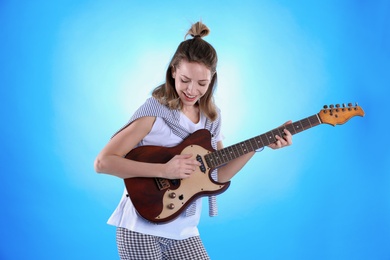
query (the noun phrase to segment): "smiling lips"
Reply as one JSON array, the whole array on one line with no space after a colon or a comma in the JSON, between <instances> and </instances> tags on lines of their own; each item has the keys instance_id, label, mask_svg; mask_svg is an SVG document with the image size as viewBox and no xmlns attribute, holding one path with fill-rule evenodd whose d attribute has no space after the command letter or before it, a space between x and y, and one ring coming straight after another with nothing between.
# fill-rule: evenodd
<instances>
[{"instance_id":1,"label":"smiling lips","mask_svg":"<svg viewBox=\"0 0 390 260\"><path fill-rule=\"evenodd\" d=\"M188 101L194 101L195 100L197 96L195 96L189 95L184 92L183 93L184 95Z\"/></svg>"}]
</instances>

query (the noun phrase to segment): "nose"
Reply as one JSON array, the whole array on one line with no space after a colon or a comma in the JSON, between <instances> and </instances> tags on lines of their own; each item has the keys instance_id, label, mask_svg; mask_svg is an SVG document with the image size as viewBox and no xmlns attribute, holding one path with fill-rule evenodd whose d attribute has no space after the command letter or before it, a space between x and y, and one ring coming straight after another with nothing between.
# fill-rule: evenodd
<instances>
[{"instance_id":1,"label":"nose","mask_svg":"<svg viewBox=\"0 0 390 260\"><path fill-rule=\"evenodd\" d=\"M193 88L193 82L191 81L187 86L187 90L189 94L192 94Z\"/></svg>"}]
</instances>

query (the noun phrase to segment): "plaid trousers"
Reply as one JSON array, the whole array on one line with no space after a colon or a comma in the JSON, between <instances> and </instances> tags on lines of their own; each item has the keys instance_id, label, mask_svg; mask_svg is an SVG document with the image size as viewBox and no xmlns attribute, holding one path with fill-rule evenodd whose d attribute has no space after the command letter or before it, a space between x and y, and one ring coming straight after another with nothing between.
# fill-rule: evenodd
<instances>
[{"instance_id":1,"label":"plaid trousers","mask_svg":"<svg viewBox=\"0 0 390 260\"><path fill-rule=\"evenodd\" d=\"M117 229L116 238L119 256L121 260L196 260L208 260L210 259L199 236L192 237L182 240L177 240L160 237L134 232L124 228L118 227Z\"/></svg>"}]
</instances>

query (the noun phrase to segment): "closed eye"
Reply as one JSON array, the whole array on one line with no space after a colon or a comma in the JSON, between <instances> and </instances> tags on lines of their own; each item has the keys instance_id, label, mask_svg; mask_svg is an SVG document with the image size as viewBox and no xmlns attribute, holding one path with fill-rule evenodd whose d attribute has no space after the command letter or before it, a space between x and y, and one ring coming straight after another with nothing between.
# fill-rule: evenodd
<instances>
[{"instance_id":1,"label":"closed eye","mask_svg":"<svg viewBox=\"0 0 390 260\"><path fill-rule=\"evenodd\" d=\"M198 82L199 86L206 87L209 83L209 81L207 80L202 80Z\"/></svg>"}]
</instances>

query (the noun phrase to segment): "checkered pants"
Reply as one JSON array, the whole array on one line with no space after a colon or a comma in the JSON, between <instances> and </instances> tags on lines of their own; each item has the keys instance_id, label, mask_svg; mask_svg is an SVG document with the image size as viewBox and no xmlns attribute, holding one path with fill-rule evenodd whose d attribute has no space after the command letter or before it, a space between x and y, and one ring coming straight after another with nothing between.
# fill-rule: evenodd
<instances>
[{"instance_id":1,"label":"checkered pants","mask_svg":"<svg viewBox=\"0 0 390 260\"><path fill-rule=\"evenodd\" d=\"M182 240L177 240L165 238L134 232L124 228L118 227L117 230L116 238L119 255L121 260L196 260L208 260L210 259L199 236L192 237Z\"/></svg>"}]
</instances>

